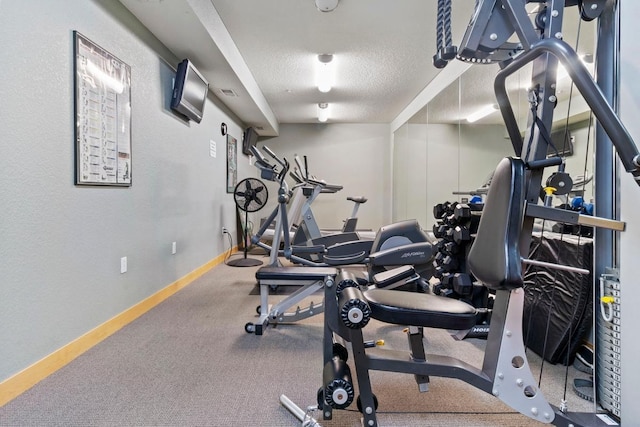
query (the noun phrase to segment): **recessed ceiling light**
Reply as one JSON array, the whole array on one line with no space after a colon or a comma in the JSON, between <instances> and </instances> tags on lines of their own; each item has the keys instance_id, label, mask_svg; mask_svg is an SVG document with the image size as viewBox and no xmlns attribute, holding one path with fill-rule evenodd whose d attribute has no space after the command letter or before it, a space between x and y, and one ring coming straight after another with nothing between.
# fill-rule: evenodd
<instances>
[{"instance_id":1,"label":"recessed ceiling light","mask_svg":"<svg viewBox=\"0 0 640 427\"><path fill-rule=\"evenodd\" d=\"M492 105L487 105L483 107L477 111L469 115L466 119L468 123L473 123L495 112L499 109L498 105L494 104L490 104Z\"/></svg>"},{"instance_id":2,"label":"recessed ceiling light","mask_svg":"<svg viewBox=\"0 0 640 427\"><path fill-rule=\"evenodd\" d=\"M317 56L316 71L316 84L320 92L329 92L331 88L334 83L335 71L335 67L334 56L331 54L321 54Z\"/></svg>"},{"instance_id":3,"label":"recessed ceiling light","mask_svg":"<svg viewBox=\"0 0 640 427\"><path fill-rule=\"evenodd\" d=\"M318 119L321 122L326 122L328 119L329 110L328 107L328 103L320 103L319 102L317 111Z\"/></svg>"}]
</instances>

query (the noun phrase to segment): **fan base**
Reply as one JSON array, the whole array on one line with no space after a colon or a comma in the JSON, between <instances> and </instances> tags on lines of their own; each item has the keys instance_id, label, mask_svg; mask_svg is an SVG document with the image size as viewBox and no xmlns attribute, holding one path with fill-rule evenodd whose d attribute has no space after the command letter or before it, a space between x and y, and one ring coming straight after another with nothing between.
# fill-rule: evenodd
<instances>
[{"instance_id":1,"label":"fan base","mask_svg":"<svg viewBox=\"0 0 640 427\"><path fill-rule=\"evenodd\" d=\"M255 259L251 258L241 258L237 259L231 260L227 262L227 265L237 267L245 267L258 266L263 264L264 263L260 260Z\"/></svg>"}]
</instances>

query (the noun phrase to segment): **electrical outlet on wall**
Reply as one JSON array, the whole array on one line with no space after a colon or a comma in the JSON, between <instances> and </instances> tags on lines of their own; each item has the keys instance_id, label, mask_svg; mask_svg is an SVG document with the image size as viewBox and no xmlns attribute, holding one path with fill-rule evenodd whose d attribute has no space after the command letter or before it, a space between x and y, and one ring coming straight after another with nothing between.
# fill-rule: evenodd
<instances>
[{"instance_id":1,"label":"electrical outlet on wall","mask_svg":"<svg viewBox=\"0 0 640 427\"><path fill-rule=\"evenodd\" d=\"M227 228L223 226L222 229L222 234L223 236L228 233L228 232Z\"/></svg>"},{"instance_id":2,"label":"electrical outlet on wall","mask_svg":"<svg viewBox=\"0 0 640 427\"><path fill-rule=\"evenodd\" d=\"M127 271L127 257L122 257L120 260L120 273L126 273Z\"/></svg>"},{"instance_id":3,"label":"electrical outlet on wall","mask_svg":"<svg viewBox=\"0 0 640 427\"><path fill-rule=\"evenodd\" d=\"M172 242L172 252L170 253L175 254L176 254L177 250L177 244L174 240L174 242Z\"/></svg>"}]
</instances>

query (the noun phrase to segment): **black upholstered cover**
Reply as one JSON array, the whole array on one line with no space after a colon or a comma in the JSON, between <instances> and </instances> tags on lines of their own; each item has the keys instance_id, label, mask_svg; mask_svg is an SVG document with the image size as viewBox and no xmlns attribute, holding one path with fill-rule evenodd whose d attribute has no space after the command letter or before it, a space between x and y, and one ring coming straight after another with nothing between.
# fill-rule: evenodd
<instances>
[{"instance_id":1,"label":"black upholstered cover","mask_svg":"<svg viewBox=\"0 0 640 427\"><path fill-rule=\"evenodd\" d=\"M519 248L519 242L525 207L525 167L522 159L507 157L500 162L493 176L483 210L476 237L467 258L468 265L474 276L488 287L497 290L507 290L522 287L522 266Z\"/></svg>"},{"instance_id":2,"label":"black upholstered cover","mask_svg":"<svg viewBox=\"0 0 640 427\"><path fill-rule=\"evenodd\" d=\"M476 323L476 309L467 303L454 299L428 294L424 294L394 290L378 289L371 289L363 293L371 309L371 317L384 322L403 325L420 326L445 329L462 330L471 329Z\"/></svg>"}]
</instances>

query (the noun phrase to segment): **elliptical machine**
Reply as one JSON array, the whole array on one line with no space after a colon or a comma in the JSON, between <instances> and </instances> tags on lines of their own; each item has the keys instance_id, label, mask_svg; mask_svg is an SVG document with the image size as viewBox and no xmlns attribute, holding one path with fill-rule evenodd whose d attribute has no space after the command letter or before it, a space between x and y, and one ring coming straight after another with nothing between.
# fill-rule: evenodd
<instances>
[{"instance_id":1,"label":"elliptical machine","mask_svg":"<svg viewBox=\"0 0 640 427\"><path fill-rule=\"evenodd\" d=\"M290 217L287 213L287 206L291 198L291 193L285 179L290 167L288 160L279 157L265 145L262 149L281 166L281 170L277 172L277 166L270 163L257 147L250 148L257 159L255 164L261 171L261 178L273 181L277 180L280 184L278 192L278 206L264 222L261 228L252 238L252 243L270 252L270 266L281 266L278 259L281 255L294 263L314 267L339 266L355 264L367 264L372 271L378 271L386 266L411 265L421 265L429 263L431 259L431 244L426 233L422 230L416 220L408 220L381 227L373 240L345 239L352 233L341 233L343 237L336 237L337 242L329 238L323 242L308 241L300 245L294 243L288 234ZM274 237L271 246L261 241L261 236L275 219ZM313 189L318 195L322 190L322 182L318 181L318 185ZM373 253L377 255L372 259L369 255ZM282 241L284 249L279 249Z\"/></svg>"}]
</instances>

